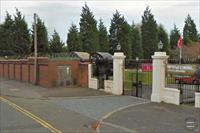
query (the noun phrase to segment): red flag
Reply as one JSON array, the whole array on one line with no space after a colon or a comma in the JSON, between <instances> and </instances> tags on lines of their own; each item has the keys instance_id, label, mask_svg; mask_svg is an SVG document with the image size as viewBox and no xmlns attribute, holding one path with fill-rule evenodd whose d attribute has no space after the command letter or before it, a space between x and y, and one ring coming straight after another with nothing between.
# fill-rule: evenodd
<instances>
[{"instance_id":1,"label":"red flag","mask_svg":"<svg viewBox=\"0 0 200 133\"><path fill-rule=\"evenodd\" d=\"M180 36L177 43L177 47L180 48L182 47L183 40L181 36Z\"/></svg>"}]
</instances>

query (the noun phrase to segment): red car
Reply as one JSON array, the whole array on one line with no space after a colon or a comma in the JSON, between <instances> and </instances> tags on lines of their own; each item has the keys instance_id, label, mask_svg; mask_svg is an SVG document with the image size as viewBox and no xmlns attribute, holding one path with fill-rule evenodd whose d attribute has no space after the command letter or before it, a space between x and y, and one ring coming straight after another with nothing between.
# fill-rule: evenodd
<instances>
[{"instance_id":1,"label":"red car","mask_svg":"<svg viewBox=\"0 0 200 133\"><path fill-rule=\"evenodd\" d=\"M194 77L176 77L175 79L176 83L189 84L200 84L200 79L198 79Z\"/></svg>"},{"instance_id":2,"label":"red car","mask_svg":"<svg viewBox=\"0 0 200 133\"><path fill-rule=\"evenodd\" d=\"M200 85L200 69L197 69L194 74L194 75L190 77L191 76L182 76L184 75L180 76L176 75L179 76L175 78L175 82L177 83L188 84L195 84Z\"/></svg>"}]
</instances>

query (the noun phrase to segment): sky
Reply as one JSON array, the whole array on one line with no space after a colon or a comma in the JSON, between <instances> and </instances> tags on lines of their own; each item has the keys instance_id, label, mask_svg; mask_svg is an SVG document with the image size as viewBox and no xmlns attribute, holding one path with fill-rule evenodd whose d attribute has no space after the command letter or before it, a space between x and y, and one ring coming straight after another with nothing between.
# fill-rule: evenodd
<instances>
[{"instance_id":1,"label":"sky","mask_svg":"<svg viewBox=\"0 0 200 133\"><path fill-rule=\"evenodd\" d=\"M173 27L175 23L178 28L182 31L187 14L190 14L196 25L199 32L200 32L200 0L120 0L81 0L83 1L77 0L72 1L68 0L33 0L0 0L0 23L4 22L5 16L7 11L11 14L15 14L15 8L19 9L25 17L26 21L27 21L30 29L33 22L33 14L37 13L42 20L44 21L46 26L48 30L49 36L50 37L55 29L59 34L64 42L66 42L68 30L73 22L75 24L79 27L80 15L85 2L86 2L89 7L93 13L97 21L102 17L103 21L109 31L110 22L113 14L117 10L123 15L130 25L134 20L134 23L141 23L143 13L146 7L149 6L158 24L163 24L168 33L170 33L170 31Z\"/></svg>"}]
</instances>

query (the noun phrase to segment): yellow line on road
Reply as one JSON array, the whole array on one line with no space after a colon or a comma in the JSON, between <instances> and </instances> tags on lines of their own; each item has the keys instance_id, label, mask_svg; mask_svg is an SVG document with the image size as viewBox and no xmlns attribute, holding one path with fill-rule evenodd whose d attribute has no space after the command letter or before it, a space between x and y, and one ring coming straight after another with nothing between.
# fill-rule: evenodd
<instances>
[{"instance_id":1,"label":"yellow line on road","mask_svg":"<svg viewBox=\"0 0 200 133\"><path fill-rule=\"evenodd\" d=\"M31 118L36 121L36 122L40 124L44 127L48 129L53 133L62 133L61 131L55 128L51 125L37 116L26 110L12 102L2 97L0 97L0 100L6 103L15 109L19 111L24 114L30 118Z\"/></svg>"}]
</instances>

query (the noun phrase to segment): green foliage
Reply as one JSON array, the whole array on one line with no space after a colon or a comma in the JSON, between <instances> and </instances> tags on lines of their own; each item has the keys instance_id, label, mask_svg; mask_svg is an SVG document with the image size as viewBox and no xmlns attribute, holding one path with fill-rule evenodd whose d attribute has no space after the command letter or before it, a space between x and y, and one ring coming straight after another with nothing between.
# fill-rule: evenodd
<instances>
[{"instance_id":1,"label":"green foliage","mask_svg":"<svg viewBox=\"0 0 200 133\"><path fill-rule=\"evenodd\" d=\"M141 28L142 34L141 33L142 37L142 44L144 52L144 58L151 58L151 57L153 54L157 49L157 45L158 41L157 36L157 24L154 18L154 16L151 12L151 11L148 6L144 12L144 15L142 17L142 24Z\"/></svg>"},{"instance_id":2,"label":"green foliage","mask_svg":"<svg viewBox=\"0 0 200 133\"><path fill-rule=\"evenodd\" d=\"M80 23L80 34L82 49L83 51L91 53L95 52L99 50L99 40L97 27L97 23L92 12L90 11L89 7L85 4L84 8L83 6L82 9L82 10L80 22L79 25Z\"/></svg>"},{"instance_id":3,"label":"green foliage","mask_svg":"<svg viewBox=\"0 0 200 133\"><path fill-rule=\"evenodd\" d=\"M180 32L178 28L177 29L176 25L174 25L174 29L172 31L171 29L170 36L170 45L171 49L176 49L178 40L180 36Z\"/></svg>"},{"instance_id":4,"label":"green foliage","mask_svg":"<svg viewBox=\"0 0 200 133\"><path fill-rule=\"evenodd\" d=\"M168 35L166 31L163 26L164 25L159 25L158 28L158 40L160 40L163 44L163 49L162 50L167 52L168 54L170 49Z\"/></svg>"},{"instance_id":5,"label":"green foliage","mask_svg":"<svg viewBox=\"0 0 200 133\"><path fill-rule=\"evenodd\" d=\"M13 34L14 23L13 19L12 19L10 14L7 11L6 15L5 20L0 26L0 56L10 56L15 54L13 50L14 45Z\"/></svg>"},{"instance_id":6,"label":"green foliage","mask_svg":"<svg viewBox=\"0 0 200 133\"><path fill-rule=\"evenodd\" d=\"M38 17L37 18L37 24L36 22L37 30L37 45L38 53L45 54L51 51L49 49L48 38L48 33L45 25L43 21ZM34 51L34 25L31 27L33 27L32 42L32 51Z\"/></svg>"},{"instance_id":7,"label":"green foliage","mask_svg":"<svg viewBox=\"0 0 200 133\"><path fill-rule=\"evenodd\" d=\"M3 56L22 56L26 55L30 53L30 36L27 23L26 22L24 17L18 9L16 9L16 14L14 15L14 19L12 19L11 15L7 12L6 16L5 21L4 23L0 25L0 55Z\"/></svg>"},{"instance_id":8,"label":"green foliage","mask_svg":"<svg viewBox=\"0 0 200 133\"><path fill-rule=\"evenodd\" d=\"M15 31L13 31L14 49L13 47L14 52L18 55L26 55L30 53L31 42L30 35L27 23L26 22L24 16L22 16L21 12L16 9L16 15L14 17L14 26L13 30Z\"/></svg>"},{"instance_id":9,"label":"green foliage","mask_svg":"<svg viewBox=\"0 0 200 133\"><path fill-rule=\"evenodd\" d=\"M54 30L54 35L53 33L52 38L49 43L50 47L50 51L54 53L58 53L62 52L62 47L63 49L64 44L60 39L60 37L58 33Z\"/></svg>"},{"instance_id":10,"label":"green foliage","mask_svg":"<svg viewBox=\"0 0 200 133\"><path fill-rule=\"evenodd\" d=\"M124 52L127 57L127 58L131 58L132 54L131 45L131 28L129 24L128 24L124 18L124 16L121 16L121 15L117 10L115 14L113 14L113 17L111 21L111 25L109 30L110 34L109 38L110 42L110 53L113 54L116 50L117 45L120 44L123 52Z\"/></svg>"},{"instance_id":11,"label":"green foliage","mask_svg":"<svg viewBox=\"0 0 200 133\"><path fill-rule=\"evenodd\" d=\"M143 58L143 51L141 41L141 35L139 31L139 28L137 27L133 24L132 23L131 32L131 38L132 36L131 40L132 44L131 42L132 50L132 58L135 59L137 57L141 58L139 59Z\"/></svg>"},{"instance_id":12,"label":"green foliage","mask_svg":"<svg viewBox=\"0 0 200 133\"><path fill-rule=\"evenodd\" d=\"M67 46L63 46L62 51L64 53L68 52L68 47Z\"/></svg>"},{"instance_id":13,"label":"green foliage","mask_svg":"<svg viewBox=\"0 0 200 133\"><path fill-rule=\"evenodd\" d=\"M184 27L183 32L183 41L185 45L191 41L198 41L198 38L196 26L193 20L189 14L188 14L187 18L186 18Z\"/></svg>"},{"instance_id":14,"label":"green foliage","mask_svg":"<svg viewBox=\"0 0 200 133\"><path fill-rule=\"evenodd\" d=\"M108 52L109 50L109 40L107 30L103 23L102 19L100 19L99 24L98 30L99 32L99 39L100 51L104 52Z\"/></svg>"},{"instance_id":15,"label":"green foliage","mask_svg":"<svg viewBox=\"0 0 200 133\"><path fill-rule=\"evenodd\" d=\"M68 36L67 39L67 44L68 50L69 52L74 51L82 51L82 48L80 42L80 38L77 27L75 26L77 25L72 24L69 30Z\"/></svg>"}]
</instances>

